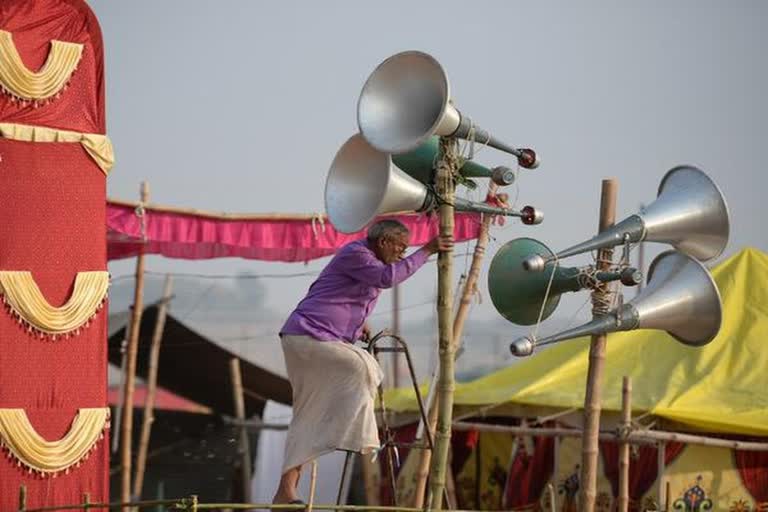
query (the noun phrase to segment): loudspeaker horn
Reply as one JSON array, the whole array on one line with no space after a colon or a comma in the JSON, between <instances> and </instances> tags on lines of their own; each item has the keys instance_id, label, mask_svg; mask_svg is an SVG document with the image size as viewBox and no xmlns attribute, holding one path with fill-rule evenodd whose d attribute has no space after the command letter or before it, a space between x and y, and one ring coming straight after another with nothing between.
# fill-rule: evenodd
<instances>
[{"instance_id":1,"label":"loudspeaker horn","mask_svg":"<svg viewBox=\"0 0 768 512\"><path fill-rule=\"evenodd\" d=\"M659 329L665 331L682 344L693 346L703 346L712 341L719 333L722 321L722 307L720 293L708 270L698 261L678 251L667 251L655 258L649 269L648 284L634 299L610 312L581 326L541 339L535 339L531 336L519 338L510 345L511 352L518 356L529 356L536 347L583 336L639 329Z\"/></svg>"},{"instance_id":2,"label":"loudspeaker horn","mask_svg":"<svg viewBox=\"0 0 768 512\"><path fill-rule=\"evenodd\" d=\"M367 143L363 137L356 133L337 152L328 174L325 187L325 208L331 222L337 230L343 233L353 233L362 229L377 216L402 212L425 211L435 208L438 203L436 195L430 188L408 175L393 164L390 155L377 150ZM507 209L456 198L454 204L456 211L472 211L498 215L521 217L523 224L537 224L543 221L543 214L533 207L527 206L520 210Z\"/></svg>"},{"instance_id":3,"label":"loudspeaker horn","mask_svg":"<svg viewBox=\"0 0 768 512\"><path fill-rule=\"evenodd\" d=\"M645 241L671 244L674 248L701 261L707 261L720 255L727 245L729 236L729 212L725 199L716 183L698 168L691 166L679 166L668 171L660 182L657 198L642 211L623 220L591 239L557 253L557 259L618 245L628 242L635 243ZM542 271L547 263L554 260L555 256L547 258L536 255L525 260L523 264L527 270Z\"/></svg>"},{"instance_id":4,"label":"loudspeaker horn","mask_svg":"<svg viewBox=\"0 0 768 512\"><path fill-rule=\"evenodd\" d=\"M382 152L396 154L412 151L434 135L473 139L480 144L485 144L515 156L522 167L535 169L540 163L535 152L528 148L518 149L501 142L485 130L475 125L469 117L458 110L451 104L450 85L445 71L438 61L430 55L419 51L406 51L387 58L369 76L358 99L357 118L360 131L369 143Z\"/></svg>"},{"instance_id":5,"label":"loudspeaker horn","mask_svg":"<svg viewBox=\"0 0 768 512\"><path fill-rule=\"evenodd\" d=\"M552 251L544 244L537 240L523 237L507 242L494 256L489 268L488 277L488 286L489 294L496 310L507 320L518 325L532 325L549 317L557 308L562 293L578 291L588 286L590 275L577 267L562 267L550 264L543 273L528 272L524 270L522 263L524 259L534 254L549 257L553 255ZM594 278L602 282L618 280L628 286L634 286L642 282L642 273L636 269L628 267L616 272L596 272Z\"/></svg>"}]
</instances>

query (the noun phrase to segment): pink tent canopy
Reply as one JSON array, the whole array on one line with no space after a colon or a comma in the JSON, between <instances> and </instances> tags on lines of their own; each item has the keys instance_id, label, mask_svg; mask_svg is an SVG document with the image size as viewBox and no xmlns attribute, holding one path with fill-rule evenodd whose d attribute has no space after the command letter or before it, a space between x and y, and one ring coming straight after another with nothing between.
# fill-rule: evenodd
<instances>
[{"instance_id":1,"label":"pink tent canopy","mask_svg":"<svg viewBox=\"0 0 768 512\"><path fill-rule=\"evenodd\" d=\"M364 230L350 235L338 232L324 216L276 214L254 215L221 214L150 205L141 206L136 203L114 200L107 202L107 225L108 259L115 260L136 256L143 246L145 254L158 254L169 258L192 259L206 259L228 257L287 262L304 262L330 255L347 243L365 236ZM411 245L424 244L438 234L438 216L423 214L390 215L402 222L411 230ZM477 238L480 225L480 213L456 213L454 239L459 242Z\"/></svg>"}]
</instances>

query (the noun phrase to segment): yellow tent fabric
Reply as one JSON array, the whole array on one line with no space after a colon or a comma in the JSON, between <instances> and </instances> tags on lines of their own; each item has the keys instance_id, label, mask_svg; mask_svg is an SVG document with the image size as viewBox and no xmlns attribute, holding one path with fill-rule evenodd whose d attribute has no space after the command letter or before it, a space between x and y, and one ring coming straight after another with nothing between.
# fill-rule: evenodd
<instances>
[{"instance_id":1,"label":"yellow tent fabric","mask_svg":"<svg viewBox=\"0 0 768 512\"><path fill-rule=\"evenodd\" d=\"M768 254L748 247L716 267L712 272L723 299L723 323L719 336L708 345L698 348L684 346L662 331L648 330L609 334L602 391L604 411L619 411L622 376L629 375L633 380L632 406L635 413L647 412L700 430L768 436L768 301ZM527 406L544 406L566 409L583 408L588 359L588 338L562 342L520 363L471 382L456 385L455 405L480 407L506 403ZM386 399L388 407L401 411L417 410L413 393L403 389L392 392Z\"/></svg>"}]
</instances>

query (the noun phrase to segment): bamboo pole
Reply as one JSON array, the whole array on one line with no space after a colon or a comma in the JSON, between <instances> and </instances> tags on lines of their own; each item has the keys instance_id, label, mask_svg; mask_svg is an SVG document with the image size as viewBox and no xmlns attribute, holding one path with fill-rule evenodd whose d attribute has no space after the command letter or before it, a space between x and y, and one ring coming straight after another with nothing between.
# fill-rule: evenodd
<instances>
[{"instance_id":1,"label":"bamboo pole","mask_svg":"<svg viewBox=\"0 0 768 512\"><path fill-rule=\"evenodd\" d=\"M702 436L662 431L632 431L626 437L614 431L601 431L599 438L603 440L616 441L626 438L630 444L657 444L661 442L678 442L688 444L726 448L747 451L768 451L768 443L748 442L706 437ZM571 437L575 438L582 437L582 430L567 428L546 428L524 427L466 422L453 423L453 430L458 431L476 430L482 432L495 432L510 433L518 435L530 435L544 437Z\"/></svg>"},{"instance_id":2,"label":"bamboo pole","mask_svg":"<svg viewBox=\"0 0 768 512\"><path fill-rule=\"evenodd\" d=\"M157 316L150 349L148 368L147 393L144 408L144 413L136 461L136 469L133 490L133 494L137 500L141 498L146 466L147 456L152 424L154 420L154 408L157 385L158 366L160 350L169 302L171 298L173 283L171 275L166 275L162 300L158 308Z\"/></svg>"},{"instance_id":3,"label":"bamboo pole","mask_svg":"<svg viewBox=\"0 0 768 512\"><path fill-rule=\"evenodd\" d=\"M452 250L440 252L438 256L438 316L440 369L437 388L438 416L435 439L434 455L430 481L431 500L430 510L442 510L446 470L451 433L451 424L455 384L454 367L454 359L453 326L450 318L453 303L452 290ZM447 237L453 236L454 224L454 208L455 188L454 177L458 169L458 143L456 139L441 137L440 142L441 157L437 165L437 193L441 200L439 209L440 221L440 234Z\"/></svg>"},{"instance_id":4,"label":"bamboo pole","mask_svg":"<svg viewBox=\"0 0 768 512\"><path fill-rule=\"evenodd\" d=\"M18 511L23 512L27 509L27 490L26 486L22 484L19 488L19 502Z\"/></svg>"},{"instance_id":5,"label":"bamboo pole","mask_svg":"<svg viewBox=\"0 0 768 512\"><path fill-rule=\"evenodd\" d=\"M230 371L236 418L241 421L245 421L245 411L242 380L241 375L240 360L233 357L230 361ZM239 438L240 436L241 467L243 483L243 498L245 502L250 501L251 470L250 449L246 427L240 427Z\"/></svg>"},{"instance_id":6,"label":"bamboo pole","mask_svg":"<svg viewBox=\"0 0 768 512\"><path fill-rule=\"evenodd\" d=\"M494 216L484 215L481 224L468 276L463 288L461 300L454 319L453 328L454 350L458 350L463 332L464 324L468 315L473 296L475 292L485 252L489 238L489 228ZM424 503L426 484L429 472L432 450L422 450L420 454L413 504L414 508L421 508ZM433 400L428 412L428 419L426 427L434 438L438 412L437 401ZM494 195L498 187L492 181L489 185L489 195Z\"/></svg>"},{"instance_id":7,"label":"bamboo pole","mask_svg":"<svg viewBox=\"0 0 768 512\"><path fill-rule=\"evenodd\" d=\"M595 506L599 447L598 442L601 405L601 387L605 354L606 334L592 335L590 347L584 410L584 436L582 440L582 453L580 507L580 512L593 512ZM599 227L600 233L615 223L616 197L618 182L612 179L607 179L602 181ZM592 294L593 310L593 319L607 313L607 309L601 302L607 300L609 284L594 290ZM597 270L608 270L611 265L613 252L611 248L598 250Z\"/></svg>"},{"instance_id":8,"label":"bamboo pole","mask_svg":"<svg viewBox=\"0 0 768 512\"><path fill-rule=\"evenodd\" d=\"M82 507L84 512L87 512L90 507L90 493L83 493L83 507Z\"/></svg>"},{"instance_id":9,"label":"bamboo pole","mask_svg":"<svg viewBox=\"0 0 768 512\"><path fill-rule=\"evenodd\" d=\"M662 441L657 444L657 498L659 506L666 502L664 481L665 463L665 451L666 443Z\"/></svg>"},{"instance_id":10,"label":"bamboo pole","mask_svg":"<svg viewBox=\"0 0 768 512\"><path fill-rule=\"evenodd\" d=\"M619 483L618 512L628 512L629 500L629 477L630 455L630 445L625 438L624 440L620 441L619 450ZM624 432L629 432L631 428L631 404L632 384L631 377L624 375L622 386L622 422L621 427Z\"/></svg>"},{"instance_id":11,"label":"bamboo pole","mask_svg":"<svg viewBox=\"0 0 768 512\"><path fill-rule=\"evenodd\" d=\"M312 512L314 504L316 486L317 478L317 460L312 460L311 465L310 482L309 497L307 505L306 512Z\"/></svg>"},{"instance_id":12,"label":"bamboo pole","mask_svg":"<svg viewBox=\"0 0 768 512\"><path fill-rule=\"evenodd\" d=\"M110 205L132 208L136 208L141 204L145 210L160 213L167 213L192 216L204 217L217 220L232 221L307 221L316 220L324 222L328 220L327 215L321 214L264 213L237 213L212 211L200 209L179 207L149 203L141 203L113 198L108 198L107 201ZM399 215L408 216L416 216L422 214L409 211L387 213L387 216Z\"/></svg>"},{"instance_id":13,"label":"bamboo pole","mask_svg":"<svg viewBox=\"0 0 768 512\"><path fill-rule=\"evenodd\" d=\"M127 350L125 383L123 405L123 419L121 431L121 501L130 502L131 481L131 462L133 411L133 397L135 381L136 364L140 326L143 308L144 269L145 265L144 252L143 246L137 257L134 299L129 341ZM141 184L140 194L142 204L149 201L149 185L146 181Z\"/></svg>"}]
</instances>

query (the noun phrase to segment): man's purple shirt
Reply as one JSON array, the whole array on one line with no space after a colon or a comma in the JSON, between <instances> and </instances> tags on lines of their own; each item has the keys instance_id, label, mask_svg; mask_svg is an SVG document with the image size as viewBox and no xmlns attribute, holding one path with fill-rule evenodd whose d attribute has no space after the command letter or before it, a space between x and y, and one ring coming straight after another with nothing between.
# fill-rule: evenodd
<instances>
[{"instance_id":1,"label":"man's purple shirt","mask_svg":"<svg viewBox=\"0 0 768 512\"><path fill-rule=\"evenodd\" d=\"M376 304L381 289L389 288L405 280L418 270L427 260L429 256L427 251L420 249L397 263L386 264L379 260L369 247L365 239L346 244L332 259L309 289L306 296L291 314L282 328L279 334L306 335L321 341L342 340L353 343L360 338L364 322Z\"/></svg>"}]
</instances>

